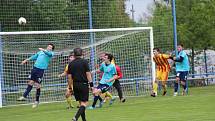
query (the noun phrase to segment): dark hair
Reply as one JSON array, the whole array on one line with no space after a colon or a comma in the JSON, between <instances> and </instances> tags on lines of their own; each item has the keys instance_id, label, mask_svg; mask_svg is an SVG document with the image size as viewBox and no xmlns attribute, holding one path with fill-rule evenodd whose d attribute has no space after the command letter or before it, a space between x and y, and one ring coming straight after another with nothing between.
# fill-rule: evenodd
<instances>
[{"instance_id":1,"label":"dark hair","mask_svg":"<svg viewBox=\"0 0 215 121\"><path fill-rule=\"evenodd\" d=\"M52 46L52 50L56 49L55 48L54 44L51 43L47 44Z\"/></svg>"},{"instance_id":2,"label":"dark hair","mask_svg":"<svg viewBox=\"0 0 215 121\"><path fill-rule=\"evenodd\" d=\"M179 44L177 45L183 47L185 45L181 44Z\"/></svg>"},{"instance_id":3,"label":"dark hair","mask_svg":"<svg viewBox=\"0 0 215 121\"><path fill-rule=\"evenodd\" d=\"M72 51L74 52L74 56L82 56L82 49L80 48L76 48Z\"/></svg>"},{"instance_id":4,"label":"dark hair","mask_svg":"<svg viewBox=\"0 0 215 121\"><path fill-rule=\"evenodd\" d=\"M113 58L113 55L108 53L105 53L105 56L108 56L109 61L111 62Z\"/></svg>"},{"instance_id":5,"label":"dark hair","mask_svg":"<svg viewBox=\"0 0 215 121\"><path fill-rule=\"evenodd\" d=\"M72 56L74 56L74 52L70 52L69 57Z\"/></svg>"},{"instance_id":6,"label":"dark hair","mask_svg":"<svg viewBox=\"0 0 215 121\"><path fill-rule=\"evenodd\" d=\"M158 48L153 48L153 50L157 50L155 51L160 52L160 49Z\"/></svg>"}]
</instances>

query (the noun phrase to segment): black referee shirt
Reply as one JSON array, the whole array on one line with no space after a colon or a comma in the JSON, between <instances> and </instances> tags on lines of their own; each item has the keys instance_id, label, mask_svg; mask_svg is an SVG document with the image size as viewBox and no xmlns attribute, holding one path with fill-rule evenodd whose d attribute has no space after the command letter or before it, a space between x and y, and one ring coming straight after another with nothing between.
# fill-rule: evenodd
<instances>
[{"instance_id":1,"label":"black referee shirt","mask_svg":"<svg viewBox=\"0 0 215 121\"><path fill-rule=\"evenodd\" d=\"M76 59L69 63L68 70L68 74L71 74L72 76L73 82L76 83L74 82L84 83L88 83L88 78L87 80L86 72L90 72L88 61L84 59L80 58L76 58Z\"/></svg>"}]
</instances>

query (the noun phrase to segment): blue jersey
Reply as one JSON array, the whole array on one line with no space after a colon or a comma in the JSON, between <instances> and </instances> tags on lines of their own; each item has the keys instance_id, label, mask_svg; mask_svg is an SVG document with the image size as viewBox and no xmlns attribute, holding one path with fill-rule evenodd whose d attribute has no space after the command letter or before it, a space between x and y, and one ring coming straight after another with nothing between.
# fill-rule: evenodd
<instances>
[{"instance_id":1,"label":"blue jersey","mask_svg":"<svg viewBox=\"0 0 215 121\"><path fill-rule=\"evenodd\" d=\"M117 74L116 69L114 64L105 65L107 64L103 63L101 63L103 64L100 66L100 71L104 72L103 73L102 78L99 83L102 84L106 84L110 86L114 85L113 84L113 80L112 82L105 82L112 78L115 77L113 76Z\"/></svg>"},{"instance_id":2,"label":"blue jersey","mask_svg":"<svg viewBox=\"0 0 215 121\"><path fill-rule=\"evenodd\" d=\"M48 67L49 62L52 57L53 57L54 53L52 51L48 51L46 50L44 51L40 51L30 57L29 60L36 60L35 65L34 63L34 67L41 69L47 69Z\"/></svg>"},{"instance_id":3,"label":"blue jersey","mask_svg":"<svg viewBox=\"0 0 215 121\"><path fill-rule=\"evenodd\" d=\"M176 62L176 71L189 71L190 67L189 64L189 60L187 55L183 50L179 52L177 56L177 59L181 57L183 57L183 58L182 62Z\"/></svg>"}]
</instances>

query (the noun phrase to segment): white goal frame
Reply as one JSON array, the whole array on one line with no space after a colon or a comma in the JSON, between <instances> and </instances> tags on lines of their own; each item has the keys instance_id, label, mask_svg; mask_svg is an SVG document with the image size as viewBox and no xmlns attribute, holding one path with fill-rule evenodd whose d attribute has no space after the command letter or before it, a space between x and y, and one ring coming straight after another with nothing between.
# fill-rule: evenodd
<instances>
[{"instance_id":1,"label":"white goal frame","mask_svg":"<svg viewBox=\"0 0 215 121\"><path fill-rule=\"evenodd\" d=\"M155 64L153 60L153 50L154 46L153 33L153 28L151 27L134 27L130 28L118 28L100 29L93 29L75 30L60 30L42 31L30 31L12 32L0 32L0 68L4 67L3 66L2 63L2 53L3 55L2 47L3 43L2 45L1 37L5 35L28 35L45 34L58 34L81 33L85 33L102 32L106 32L129 31L135 31L135 30L139 31L144 30L148 30L150 31L149 36L150 34L150 49L151 59L152 81L151 79L152 83L155 79ZM1 88L3 85L2 86L3 80L3 74L2 76L3 71L4 70L0 69L0 100L0 108L3 107L2 102L3 101L2 96L2 88ZM92 44L89 46L93 47L94 45Z\"/></svg>"}]
</instances>

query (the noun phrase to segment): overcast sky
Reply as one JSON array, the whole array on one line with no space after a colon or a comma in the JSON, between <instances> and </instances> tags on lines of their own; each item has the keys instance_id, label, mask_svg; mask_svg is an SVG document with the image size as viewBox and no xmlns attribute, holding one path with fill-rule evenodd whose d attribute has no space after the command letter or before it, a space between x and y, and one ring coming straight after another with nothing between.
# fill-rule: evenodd
<instances>
[{"instance_id":1,"label":"overcast sky","mask_svg":"<svg viewBox=\"0 0 215 121\"><path fill-rule=\"evenodd\" d=\"M148 7L153 5L153 1L155 0L128 0L126 3L126 13L128 13L131 19L132 17L132 12L131 14L132 5L133 3L134 11L135 11L134 14L134 20L137 22L140 18L144 12L147 13L149 13L148 8Z\"/></svg>"}]
</instances>

